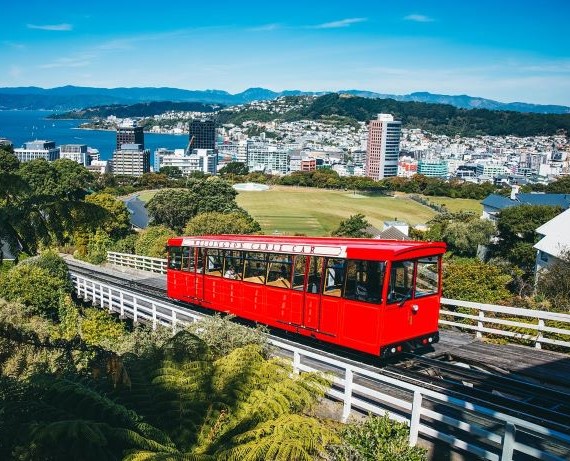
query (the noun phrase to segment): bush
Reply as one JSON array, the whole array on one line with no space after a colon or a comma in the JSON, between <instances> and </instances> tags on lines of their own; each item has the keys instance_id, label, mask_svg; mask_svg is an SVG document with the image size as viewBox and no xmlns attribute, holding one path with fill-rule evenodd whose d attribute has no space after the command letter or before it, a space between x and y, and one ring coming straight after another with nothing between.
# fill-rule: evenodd
<instances>
[{"instance_id":1,"label":"bush","mask_svg":"<svg viewBox=\"0 0 570 461\"><path fill-rule=\"evenodd\" d=\"M482 262L476 259L462 258L455 258L446 262L443 269L443 295L447 298L469 301L495 304L500 303L504 304L509 302L512 296L507 287L512 280L511 275L503 271L501 267Z\"/></svg>"},{"instance_id":2,"label":"bush","mask_svg":"<svg viewBox=\"0 0 570 461\"><path fill-rule=\"evenodd\" d=\"M263 353L267 358L269 351L267 339L267 331L265 327L250 328L236 323L232 321L233 316L222 316L217 314L211 317L207 317L199 321L188 326L187 330L201 339L208 345L209 349L215 360L219 358L227 355L234 350L245 346L254 344L261 346Z\"/></svg>"},{"instance_id":3,"label":"bush","mask_svg":"<svg viewBox=\"0 0 570 461\"><path fill-rule=\"evenodd\" d=\"M423 461L427 460L426 450L418 447L410 447L408 443L409 429L405 424L391 420L387 415L382 417L370 416L363 422L346 424L341 430L342 445L331 448L332 459L336 461L352 460L357 461Z\"/></svg>"},{"instance_id":4,"label":"bush","mask_svg":"<svg viewBox=\"0 0 570 461\"><path fill-rule=\"evenodd\" d=\"M57 320L59 307L62 300L66 292L66 283L62 280L53 276L48 270L36 266L32 264L19 264L5 274L0 279L0 293L2 297L8 301L18 301L30 309L30 312L52 320Z\"/></svg>"},{"instance_id":5,"label":"bush","mask_svg":"<svg viewBox=\"0 0 570 461\"><path fill-rule=\"evenodd\" d=\"M67 292L71 293L73 289L73 286L70 279L68 267L63 258L61 258L55 250L49 250L41 253L39 257L27 259L25 263L34 265L45 270L54 277L62 281Z\"/></svg>"},{"instance_id":6,"label":"bush","mask_svg":"<svg viewBox=\"0 0 570 461\"><path fill-rule=\"evenodd\" d=\"M139 236L135 244L135 251L137 255L161 258L166 258L166 247L168 239L176 236L176 233L172 230L164 226L151 226L139 234Z\"/></svg>"}]
</instances>

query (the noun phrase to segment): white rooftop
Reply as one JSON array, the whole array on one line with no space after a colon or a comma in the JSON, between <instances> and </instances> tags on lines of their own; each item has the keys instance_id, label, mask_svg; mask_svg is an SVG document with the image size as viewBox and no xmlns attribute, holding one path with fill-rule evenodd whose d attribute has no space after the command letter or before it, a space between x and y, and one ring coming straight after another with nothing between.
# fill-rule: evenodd
<instances>
[{"instance_id":1,"label":"white rooftop","mask_svg":"<svg viewBox=\"0 0 570 461\"><path fill-rule=\"evenodd\" d=\"M536 249L553 256L559 258L565 250L570 250L570 209L568 209L563 212L538 228L536 230L537 233L544 236L534 247Z\"/></svg>"}]
</instances>

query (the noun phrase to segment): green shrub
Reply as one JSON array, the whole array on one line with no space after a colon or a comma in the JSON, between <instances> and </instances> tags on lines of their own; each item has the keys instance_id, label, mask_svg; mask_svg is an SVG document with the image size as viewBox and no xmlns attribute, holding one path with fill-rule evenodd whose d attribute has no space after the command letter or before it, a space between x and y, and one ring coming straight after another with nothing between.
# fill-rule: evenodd
<instances>
[{"instance_id":1,"label":"green shrub","mask_svg":"<svg viewBox=\"0 0 570 461\"><path fill-rule=\"evenodd\" d=\"M348 423L341 430L341 444L332 448L332 459L336 461L352 460L357 461L425 461L427 457L425 449L417 447L410 447L408 443L409 429L407 425L392 420L386 415L382 417L370 416L361 423Z\"/></svg>"}]
</instances>

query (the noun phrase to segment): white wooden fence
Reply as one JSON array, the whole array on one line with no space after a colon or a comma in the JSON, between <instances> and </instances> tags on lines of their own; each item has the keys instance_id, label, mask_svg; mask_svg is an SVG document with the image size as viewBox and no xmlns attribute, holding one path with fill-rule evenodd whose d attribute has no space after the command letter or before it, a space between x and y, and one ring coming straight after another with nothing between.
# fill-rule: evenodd
<instances>
[{"instance_id":1,"label":"white wooden fence","mask_svg":"<svg viewBox=\"0 0 570 461\"><path fill-rule=\"evenodd\" d=\"M333 385L328 393L328 397L342 405L342 419L346 420L353 411L380 415L389 414L391 418L407 423L410 427L409 444L415 446L419 436L443 441L451 446L473 454L483 459L495 461L511 461L520 453L542 460L557 461L567 460L570 453L570 435L555 431L494 410L398 380L392 377L347 363L282 341L271 339L271 343L280 355L291 356L295 373L327 370L334 378ZM179 326L196 321L201 318L200 314L181 308L167 301L163 301L74 272L72 267L71 272L75 288L78 295L98 306L156 327L160 324L169 326L175 331Z\"/></svg>"},{"instance_id":2,"label":"white wooden fence","mask_svg":"<svg viewBox=\"0 0 570 461\"><path fill-rule=\"evenodd\" d=\"M566 314L471 302L444 298L442 302L439 324L454 327L474 332L478 338L482 338L484 334L495 335L511 339L523 340L533 344L536 348L541 349L543 344L547 344L564 348L570 349L570 315ZM165 274L167 261L164 259L112 252L108 252L108 262L116 265Z\"/></svg>"},{"instance_id":3,"label":"white wooden fence","mask_svg":"<svg viewBox=\"0 0 570 461\"><path fill-rule=\"evenodd\" d=\"M124 253L112 252L108 251L107 254L107 261L112 264L127 267L138 270L154 272L162 274L166 274L166 267L167 263L166 259L160 258L155 258Z\"/></svg>"}]
</instances>

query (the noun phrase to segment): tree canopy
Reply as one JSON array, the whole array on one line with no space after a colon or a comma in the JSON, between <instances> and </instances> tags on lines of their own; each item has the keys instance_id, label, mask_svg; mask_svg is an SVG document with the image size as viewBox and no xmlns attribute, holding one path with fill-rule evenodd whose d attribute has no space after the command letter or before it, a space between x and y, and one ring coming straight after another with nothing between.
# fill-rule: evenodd
<instances>
[{"instance_id":1,"label":"tree canopy","mask_svg":"<svg viewBox=\"0 0 570 461\"><path fill-rule=\"evenodd\" d=\"M209 212L201 213L189 220L184 230L185 235L208 235L231 234L252 234L260 232L261 228L258 222L253 219L247 212L241 210L227 213L215 212Z\"/></svg>"},{"instance_id":2,"label":"tree canopy","mask_svg":"<svg viewBox=\"0 0 570 461\"><path fill-rule=\"evenodd\" d=\"M507 260L524 270L530 277L533 273L535 264L536 252L533 247L537 239L536 229L556 216L562 211L559 207L536 205L521 205L504 209L498 214L497 229L497 241L493 248L493 255Z\"/></svg>"},{"instance_id":3,"label":"tree canopy","mask_svg":"<svg viewBox=\"0 0 570 461\"><path fill-rule=\"evenodd\" d=\"M336 229L330 234L333 236L345 237L362 238L367 238L372 237L370 233L365 230L371 225L365 218L365 216L361 214L357 214L351 216L345 220L341 221L337 229Z\"/></svg>"}]
</instances>

